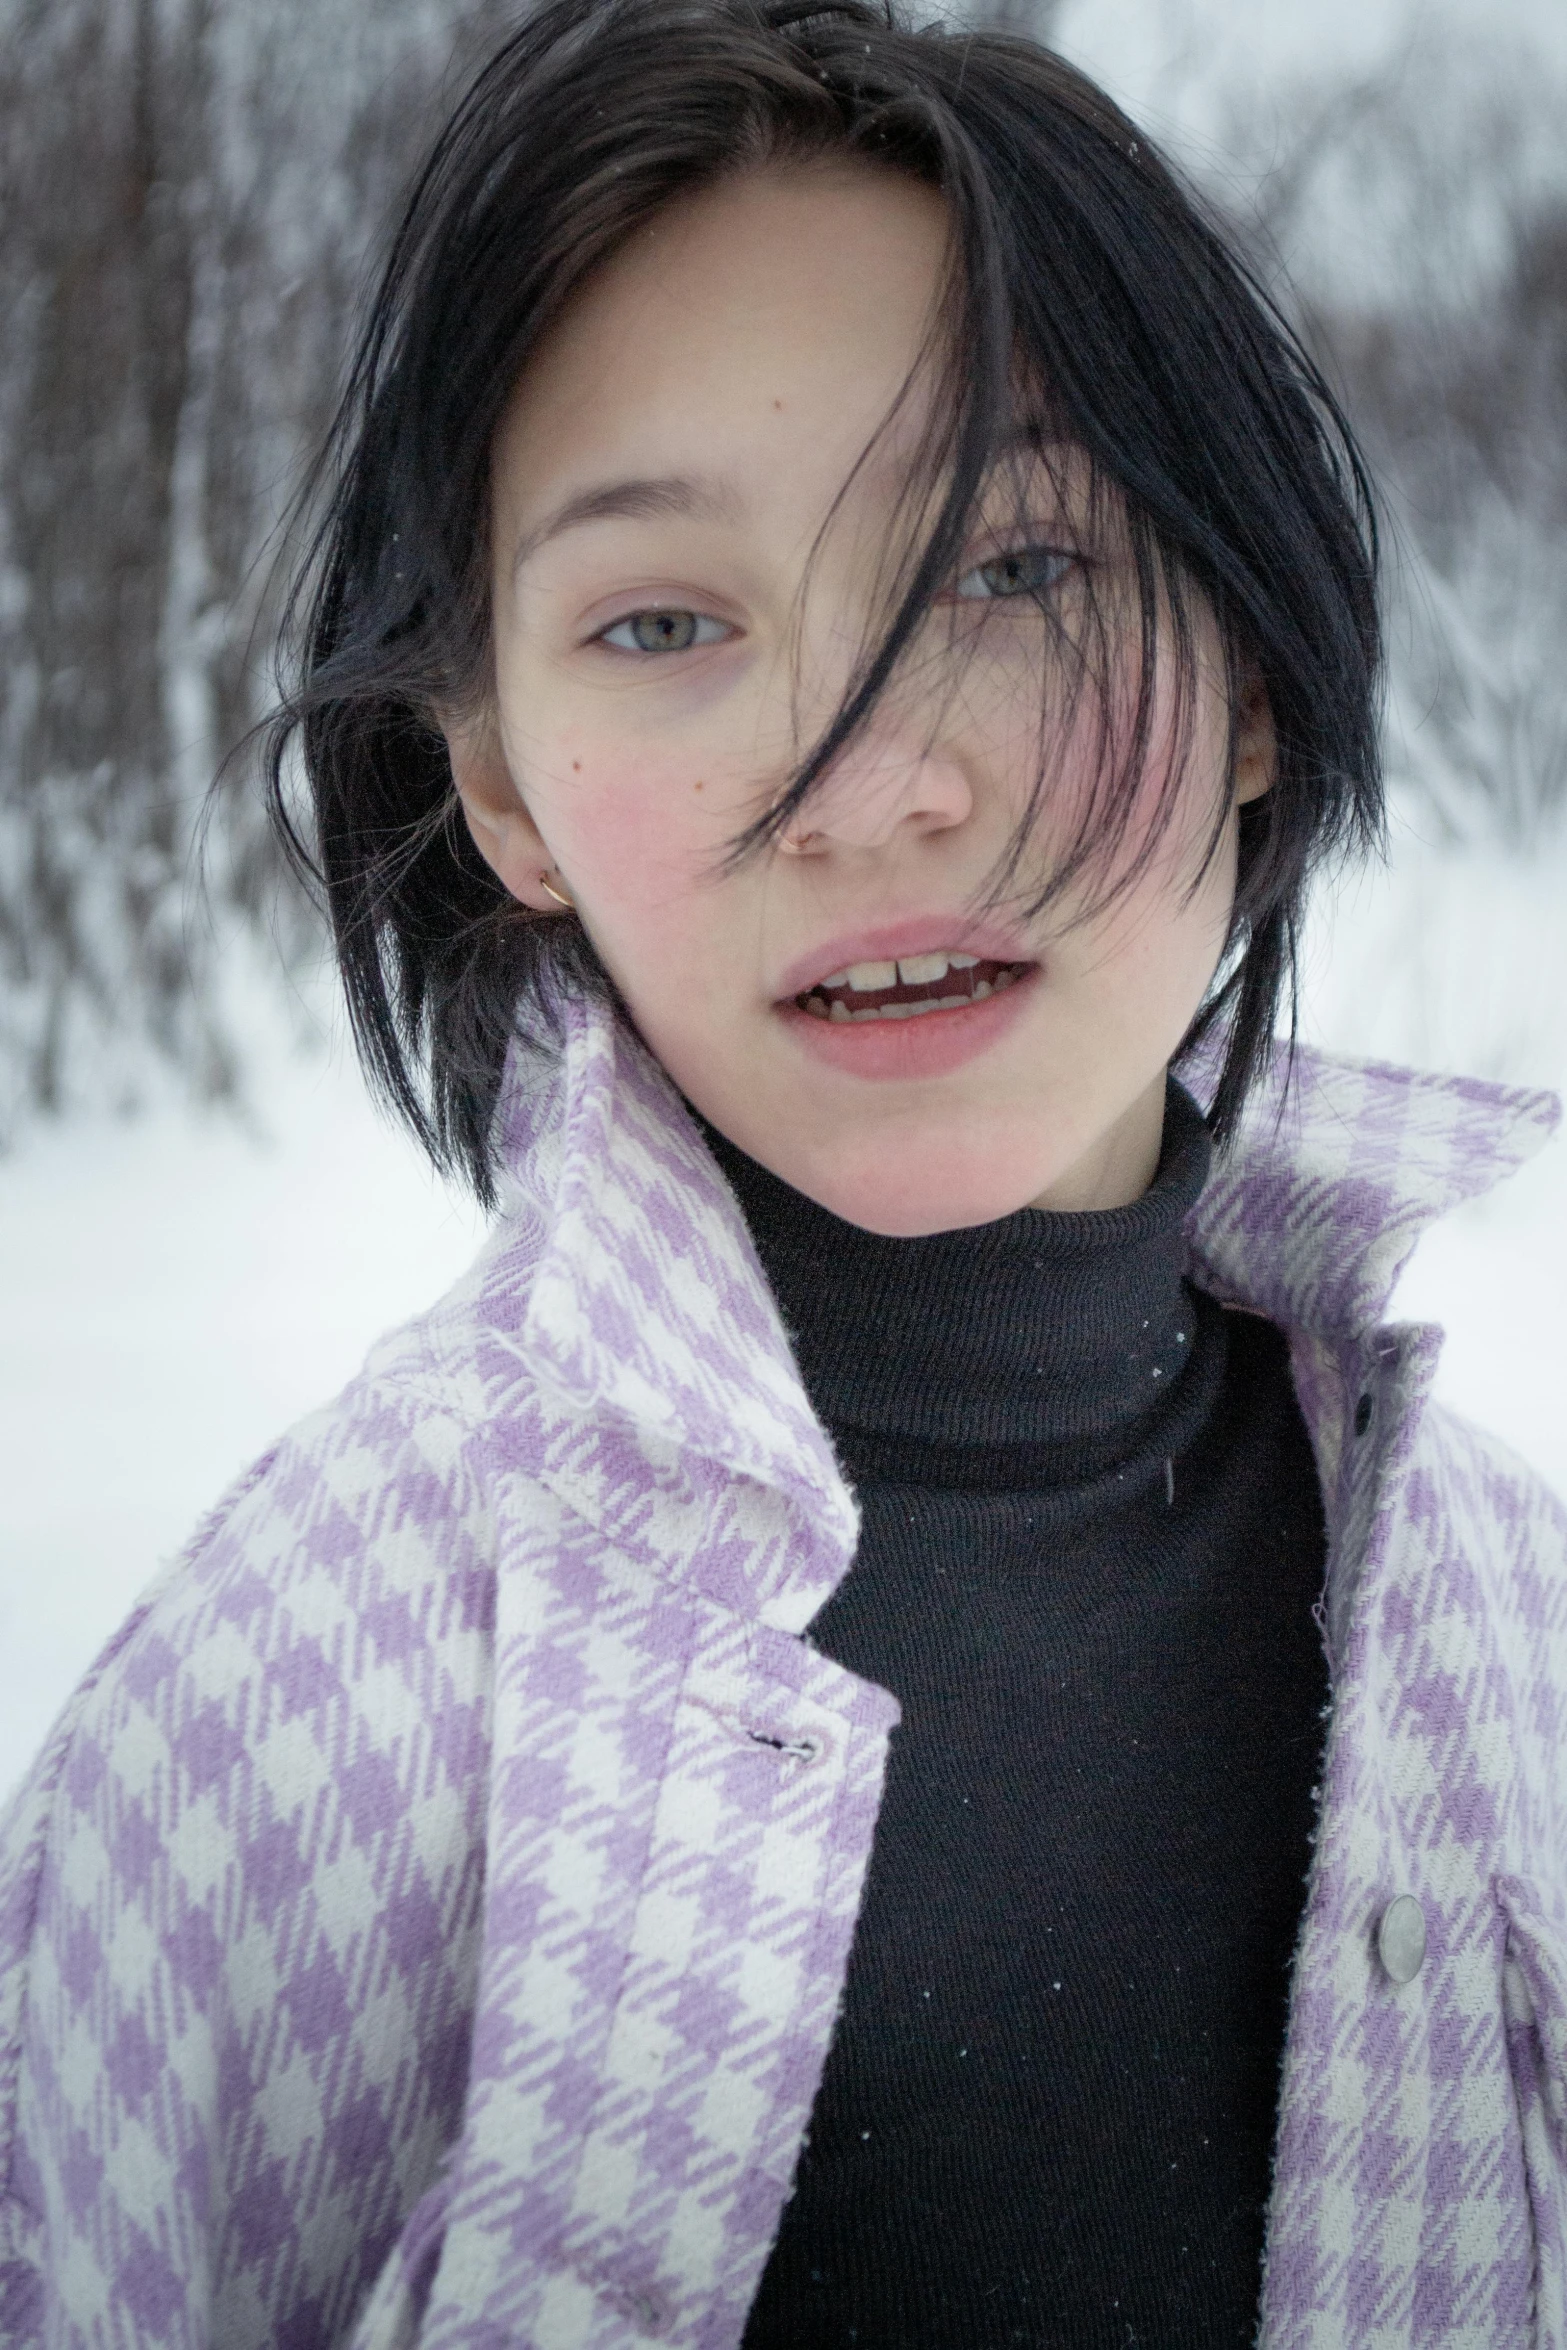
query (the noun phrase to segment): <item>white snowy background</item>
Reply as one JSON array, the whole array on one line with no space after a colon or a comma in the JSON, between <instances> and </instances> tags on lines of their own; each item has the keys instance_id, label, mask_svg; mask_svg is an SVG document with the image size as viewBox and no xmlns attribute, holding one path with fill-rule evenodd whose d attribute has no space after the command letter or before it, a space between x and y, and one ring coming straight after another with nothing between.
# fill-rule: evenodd
<instances>
[{"instance_id":1,"label":"white snowy background","mask_svg":"<svg viewBox=\"0 0 1567 2350\"><path fill-rule=\"evenodd\" d=\"M342 1385L379 1331L432 1300L472 1255L481 1223L368 1108L321 979L302 974L289 1001L252 937L222 951L227 1024L247 1070L238 1106L194 1107L180 1087L137 1082L135 1112L112 1110L112 1083L61 1114L19 1119L0 1163L0 1792L23 1767L80 1671L157 1567L236 1472L288 1422ZM1348 1050L1567 1089L1567 827L1542 788L1523 820L1477 788L1461 753L1464 728L1505 728L1508 659L1554 660L1560 633L1520 652L1512 619L1486 639L1485 578L1478 578L1470 677L1497 675L1497 716L1471 683L1459 725L1436 723L1429 640L1440 582L1407 593L1389 729L1395 796L1391 863L1321 893L1308 944L1305 1034ZM1567 69L1567 10L1529 0L1452 0L1413 12L1388 0L1064 0L1054 36L1210 181L1247 195L1313 90L1372 86L1422 71L1452 95L1464 74L1440 75L1443 56L1536 57L1546 77ZM1449 1334L1439 1391L1504 1436L1567 1493L1567 1146L1556 1146L1492 1198L1457 1215L1423 1242L1397 1302L1400 1313L1442 1320ZM1286 264L1308 281L1329 253L1337 287L1388 266L1374 213L1342 169L1290 221ZM1495 558L1499 578L1540 551L1508 552Z\"/></svg>"}]
</instances>

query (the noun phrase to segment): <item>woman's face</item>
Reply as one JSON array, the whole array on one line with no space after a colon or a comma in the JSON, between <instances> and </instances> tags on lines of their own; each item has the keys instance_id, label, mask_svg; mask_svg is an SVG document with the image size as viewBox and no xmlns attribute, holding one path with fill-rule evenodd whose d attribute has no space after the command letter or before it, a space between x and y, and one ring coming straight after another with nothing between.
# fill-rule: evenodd
<instances>
[{"instance_id":1,"label":"woman's face","mask_svg":"<svg viewBox=\"0 0 1567 2350\"><path fill-rule=\"evenodd\" d=\"M977 529L922 637L867 724L773 848L730 868L728 845L776 796L832 716L883 605L888 550L906 526L909 467L926 414L919 367L946 262L946 216L937 194L892 173L823 166L735 179L663 213L594 276L527 369L496 441L493 488L494 711L450 732L455 776L476 841L514 895L549 913L544 878L569 895L648 1045L692 1103L739 1147L842 1218L891 1234L975 1225L1021 1208L1123 1205L1145 1189L1159 1157L1164 1073L1222 953L1234 885L1234 824L1199 881L1225 782L1228 716L1217 636L1202 638L1175 819L1111 910L1077 922L1082 892L1030 924L1015 907L976 914L1040 773L1042 701L1056 640L1040 599L1053 600L1068 637L1090 563L1100 604L1127 610L1124 699L1135 700L1137 647L1122 544L1089 534L1070 459L1013 477ZM1025 880L1033 883L1072 828L1099 755L1099 702L1089 694L1047 752L1048 783ZM1174 755L1173 665L1159 668L1146 795L1151 806ZM1263 709L1243 727L1236 796L1266 787L1272 740Z\"/></svg>"}]
</instances>

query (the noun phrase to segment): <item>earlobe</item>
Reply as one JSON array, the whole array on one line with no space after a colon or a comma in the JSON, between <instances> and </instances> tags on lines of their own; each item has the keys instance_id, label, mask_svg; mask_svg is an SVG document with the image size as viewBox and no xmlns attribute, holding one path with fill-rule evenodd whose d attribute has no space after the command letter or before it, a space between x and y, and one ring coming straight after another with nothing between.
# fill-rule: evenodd
<instances>
[{"instance_id":1,"label":"earlobe","mask_svg":"<svg viewBox=\"0 0 1567 2350\"><path fill-rule=\"evenodd\" d=\"M482 856L512 896L539 913L556 913L566 901L547 879L556 875L555 860L519 794L491 716L474 723L443 722L453 780L471 836Z\"/></svg>"}]
</instances>

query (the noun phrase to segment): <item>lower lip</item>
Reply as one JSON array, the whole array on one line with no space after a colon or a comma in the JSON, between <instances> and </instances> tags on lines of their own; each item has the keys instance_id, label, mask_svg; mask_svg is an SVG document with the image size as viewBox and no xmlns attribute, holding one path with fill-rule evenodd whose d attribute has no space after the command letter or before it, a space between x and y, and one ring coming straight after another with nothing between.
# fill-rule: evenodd
<instances>
[{"instance_id":1,"label":"lower lip","mask_svg":"<svg viewBox=\"0 0 1567 2350\"><path fill-rule=\"evenodd\" d=\"M869 1080L918 1080L944 1075L992 1048L1026 1009L1040 974L1036 965L1006 988L960 1009L927 1013L904 1019L836 1022L803 1012L793 1001L778 1008L793 1037L818 1061L843 1072Z\"/></svg>"}]
</instances>

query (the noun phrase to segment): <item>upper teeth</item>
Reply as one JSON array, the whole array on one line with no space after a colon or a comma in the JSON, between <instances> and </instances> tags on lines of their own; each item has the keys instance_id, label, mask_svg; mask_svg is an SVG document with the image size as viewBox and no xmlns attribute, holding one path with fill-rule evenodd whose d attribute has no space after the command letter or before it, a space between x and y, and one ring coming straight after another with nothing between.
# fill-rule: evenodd
<instances>
[{"instance_id":1,"label":"upper teeth","mask_svg":"<svg viewBox=\"0 0 1567 2350\"><path fill-rule=\"evenodd\" d=\"M980 957L955 951L938 951L892 960L857 963L816 983L823 989L847 989L858 992L889 989L900 983L907 985L928 985L944 978L949 970L967 970L976 967Z\"/></svg>"}]
</instances>

